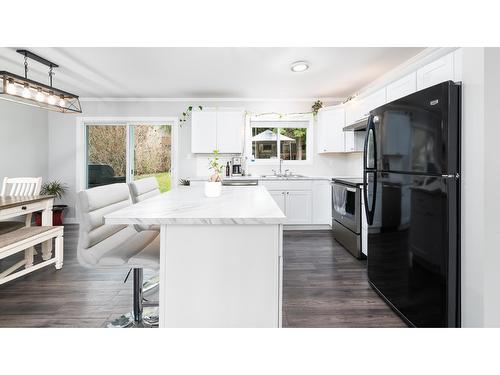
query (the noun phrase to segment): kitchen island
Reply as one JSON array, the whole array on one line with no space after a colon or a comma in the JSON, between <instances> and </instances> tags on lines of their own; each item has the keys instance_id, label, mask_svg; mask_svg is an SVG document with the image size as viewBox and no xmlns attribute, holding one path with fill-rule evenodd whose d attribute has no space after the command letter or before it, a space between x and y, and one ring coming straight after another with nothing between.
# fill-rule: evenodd
<instances>
[{"instance_id":1,"label":"kitchen island","mask_svg":"<svg viewBox=\"0 0 500 375\"><path fill-rule=\"evenodd\" d=\"M220 197L212 198L205 197L203 187L182 187L104 216L106 224L121 224L160 225L160 327L281 327L282 265L282 225L286 218L264 186L224 186Z\"/></svg>"}]
</instances>

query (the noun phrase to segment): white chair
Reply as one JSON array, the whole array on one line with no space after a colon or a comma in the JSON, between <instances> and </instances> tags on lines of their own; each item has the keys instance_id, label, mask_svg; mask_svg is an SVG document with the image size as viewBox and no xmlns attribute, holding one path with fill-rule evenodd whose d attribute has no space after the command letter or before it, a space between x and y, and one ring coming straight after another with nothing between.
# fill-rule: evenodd
<instances>
[{"instance_id":1,"label":"white chair","mask_svg":"<svg viewBox=\"0 0 500 375\"><path fill-rule=\"evenodd\" d=\"M141 179L128 183L129 188L133 203L138 203L150 198L157 196L161 194L157 181L156 177L149 177L147 178ZM136 229L141 230L155 230L159 232L160 229L158 225L136 225Z\"/></svg>"},{"instance_id":2,"label":"white chair","mask_svg":"<svg viewBox=\"0 0 500 375\"><path fill-rule=\"evenodd\" d=\"M129 189L125 183L119 183L92 188L78 193L77 209L80 219L80 224L77 256L81 265L92 268L121 268L125 270L133 268L134 283L133 314L124 315L107 326L114 327L148 326L157 325L157 317L143 316L143 268L158 269L160 246L158 232L149 230L138 232L133 226L121 225L105 225L102 218L107 214L132 204Z\"/></svg>"},{"instance_id":3,"label":"white chair","mask_svg":"<svg viewBox=\"0 0 500 375\"><path fill-rule=\"evenodd\" d=\"M41 188L42 178L40 177L33 178L29 177L12 178L4 177L2 187L0 192L0 196L24 196L39 195ZM0 234L6 233L27 226L31 225L32 214L30 213L25 215L26 217L24 223L20 221L0 221Z\"/></svg>"},{"instance_id":4,"label":"white chair","mask_svg":"<svg viewBox=\"0 0 500 375\"><path fill-rule=\"evenodd\" d=\"M150 198L152 198L161 194L156 177L149 177L147 178L139 179L129 183L128 184L133 203L138 203ZM145 294L155 291L159 284L159 276L157 274L143 283L143 290ZM157 225L135 225L135 227L138 231L149 230L160 231L160 227Z\"/></svg>"},{"instance_id":5,"label":"white chair","mask_svg":"<svg viewBox=\"0 0 500 375\"><path fill-rule=\"evenodd\" d=\"M42 177L22 177L14 178L4 177L0 194L0 196L26 196L39 195L40 193L42 181ZM0 235L11 232L18 229L31 226L32 214L30 213L25 215L24 223L20 221L0 221ZM33 257L35 253L35 248L31 247L25 250L25 268L30 267L33 263Z\"/></svg>"}]
</instances>

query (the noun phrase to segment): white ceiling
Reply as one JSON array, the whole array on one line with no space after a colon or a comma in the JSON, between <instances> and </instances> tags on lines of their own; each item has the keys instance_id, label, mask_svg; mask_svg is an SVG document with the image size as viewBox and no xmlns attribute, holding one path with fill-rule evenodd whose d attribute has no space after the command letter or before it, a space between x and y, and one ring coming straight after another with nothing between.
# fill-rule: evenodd
<instances>
[{"instance_id":1,"label":"white ceiling","mask_svg":"<svg viewBox=\"0 0 500 375\"><path fill-rule=\"evenodd\" d=\"M264 98L287 99L318 98L342 98L347 97L383 74L420 52L424 48L345 48L132 48L26 48L60 65L55 71L54 86L82 97L94 98ZM23 56L15 52L16 48L0 48L0 69L23 75ZM47 83L47 67L33 61L30 65L29 78ZM298 59L310 62L310 70L300 73L291 73L290 64Z\"/></svg>"}]
</instances>

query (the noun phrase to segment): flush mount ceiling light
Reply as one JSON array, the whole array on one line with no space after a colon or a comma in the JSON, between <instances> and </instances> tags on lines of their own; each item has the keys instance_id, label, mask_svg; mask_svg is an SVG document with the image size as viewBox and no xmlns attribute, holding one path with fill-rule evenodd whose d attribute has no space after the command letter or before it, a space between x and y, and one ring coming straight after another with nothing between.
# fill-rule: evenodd
<instances>
[{"instance_id":1,"label":"flush mount ceiling light","mask_svg":"<svg viewBox=\"0 0 500 375\"><path fill-rule=\"evenodd\" d=\"M78 96L56 88L52 86L53 76L54 74L53 69L59 66L27 50L16 50L24 56L24 77L5 71L0 71L0 99L11 101L24 104L64 113L81 113L82 111ZM49 67L49 85L44 84L30 79L28 79L28 58L38 62Z\"/></svg>"},{"instance_id":2,"label":"flush mount ceiling light","mask_svg":"<svg viewBox=\"0 0 500 375\"><path fill-rule=\"evenodd\" d=\"M309 69L309 63L305 61L297 61L291 64L291 68L292 72L301 72L305 71Z\"/></svg>"}]
</instances>

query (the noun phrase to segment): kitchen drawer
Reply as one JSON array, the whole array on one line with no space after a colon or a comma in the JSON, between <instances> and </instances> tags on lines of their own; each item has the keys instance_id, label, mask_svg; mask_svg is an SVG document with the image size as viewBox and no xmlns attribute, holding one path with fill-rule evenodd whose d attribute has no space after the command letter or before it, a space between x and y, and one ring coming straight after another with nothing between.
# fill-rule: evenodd
<instances>
[{"instance_id":1,"label":"kitchen drawer","mask_svg":"<svg viewBox=\"0 0 500 375\"><path fill-rule=\"evenodd\" d=\"M0 219L10 218L23 215L34 212L43 210L46 206L46 201L42 201L38 202L35 202L19 206L4 209L0 211Z\"/></svg>"},{"instance_id":2,"label":"kitchen drawer","mask_svg":"<svg viewBox=\"0 0 500 375\"><path fill-rule=\"evenodd\" d=\"M312 181L310 180L302 181L304 180L283 180L277 181L259 180L259 185L263 185L269 190L312 190Z\"/></svg>"}]
</instances>

